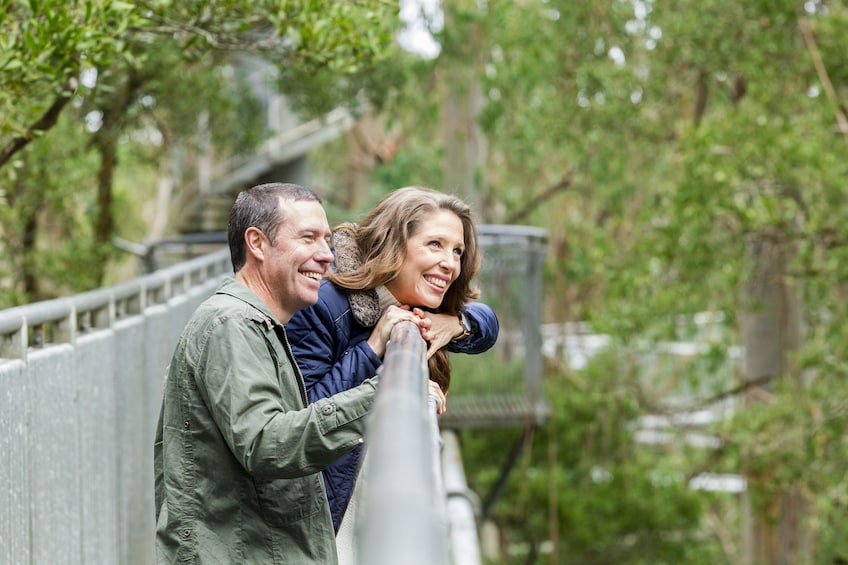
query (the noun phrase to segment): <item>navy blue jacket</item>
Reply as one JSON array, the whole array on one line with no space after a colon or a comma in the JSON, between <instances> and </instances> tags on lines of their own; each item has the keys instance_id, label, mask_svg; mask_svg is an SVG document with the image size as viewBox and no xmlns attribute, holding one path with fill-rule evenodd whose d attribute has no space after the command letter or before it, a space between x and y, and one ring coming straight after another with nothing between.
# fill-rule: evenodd
<instances>
[{"instance_id":1,"label":"navy blue jacket","mask_svg":"<svg viewBox=\"0 0 848 565\"><path fill-rule=\"evenodd\" d=\"M382 362L366 342L374 328L361 325L353 315L347 291L324 279L321 283L318 302L313 306L298 311L285 326L295 359L303 375L310 403L356 386L375 374ZM334 525L337 532L353 490L361 456L361 446L337 460L322 472ZM499 324L496 316L490 307L482 303L473 302L466 305L466 315L472 327L472 335L461 341L447 345L447 351L461 353L483 353L495 344L499 330Z\"/></svg>"}]
</instances>

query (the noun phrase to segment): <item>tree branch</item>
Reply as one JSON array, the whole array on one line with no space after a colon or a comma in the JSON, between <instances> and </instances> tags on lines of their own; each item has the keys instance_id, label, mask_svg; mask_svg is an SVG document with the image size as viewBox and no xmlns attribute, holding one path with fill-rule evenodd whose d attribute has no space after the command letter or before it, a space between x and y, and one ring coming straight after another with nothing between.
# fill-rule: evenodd
<instances>
[{"instance_id":1,"label":"tree branch","mask_svg":"<svg viewBox=\"0 0 848 565\"><path fill-rule=\"evenodd\" d=\"M835 117L844 139L848 142L848 121L840 105L834 88L824 65L813 34L806 19L804 18L799 18L798 24L806 46L812 58L817 73L829 100L834 106Z\"/></svg>"},{"instance_id":2,"label":"tree branch","mask_svg":"<svg viewBox=\"0 0 848 565\"><path fill-rule=\"evenodd\" d=\"M749 391L768 385L774 377L774 375L767 375L744 381L729 389L716 394L687 407L686 411L704 407L728 398L734 397Z\"/></svg>"},{"instance_id":3,"label":"tree branch","mask_svg":"<svg viewBox=\"0 0 848 565\"><path fill-rule=\"evenodd\" d=\"M522 221L541 204L554 196L558 193L570 187L572 182L573 173L569 172L566 176L556 183L552 185L539 194L529 200L523 207L509 215L504 221L505 224L514 224Z\"/></svg>"},{"instance_id":4,"label":"tree branch","mask_svg":"<svg viewBox=\"0 0 848 565\"><path fill-rule=\"evenodd\" d=\"M695 89L695 100L693 114L693 121L696 127L699 126L704 114L706 110L709 94L709 89L708 74L705 69L702 68L697 71Z\"/></svg>"},{"instance_id":5,"label":"tree branch","mask_svg":"<svg viewBox=\"0 0 848 565\"><path fill-rule=\"evenodd\" d=\"M76 77L72 75L67 80L60 95L54 101L41 117L33 124L29 127L24 135L15 137L4 147L0 151L0 167L3 167L14 155L25 147L39 135L53 127L56 123L63 109L71 99L78 83Z\"/></svg>"},{"instance_id":6,"label":"tree branch","mask_svg":"<svg viewBox=\"0 0 848 565\"><path fill-rule=\"evenodd\" d=\"M239 37L235 37L209 30L201 26L196 26L188 24L178 24L174 23L142 28L135 28L134 31L169 36L180 35L201 37L211 48L227 51L268 51L279 47L283 44L275 31L267 34L257 39L247 39Z\"/></svg>"}]
</instances>

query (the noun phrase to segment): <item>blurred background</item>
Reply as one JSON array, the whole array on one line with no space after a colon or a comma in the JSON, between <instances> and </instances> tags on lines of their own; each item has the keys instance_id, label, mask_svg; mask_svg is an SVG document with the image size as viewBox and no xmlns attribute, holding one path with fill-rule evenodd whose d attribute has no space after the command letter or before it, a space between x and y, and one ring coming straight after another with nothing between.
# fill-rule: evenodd
<instances>
[{"instance_id":1,"label":"blurred background","mask_svg":"<svg viewBox=\"0 0 848 565\"><path fill-rule=\"evenodd\" d=\"M542 423L461 429L463 458L470 488L483 496L481 534L486 564L805 564L848 563L848 316L848 186L848 5L841 1L616 0L592 2L557 0L349 0L248 0L146 2L41 0L0 5L0 310L119 283L220 245L228 209L237 190L268 179L304 183L323 196L331 224L356 219L387 192L405 185L422 185L457 194L471 204L480 224L528 226L546 233L539 328L543 393L550 410ZM509 322L521 323L522 286L497 294L489 274L523 262L504 253L483 266L483 298L504 315L500 344L487 355L454 359L453 397L485 392L491 374L521 376Z\"/></svg>"}]
</instances>

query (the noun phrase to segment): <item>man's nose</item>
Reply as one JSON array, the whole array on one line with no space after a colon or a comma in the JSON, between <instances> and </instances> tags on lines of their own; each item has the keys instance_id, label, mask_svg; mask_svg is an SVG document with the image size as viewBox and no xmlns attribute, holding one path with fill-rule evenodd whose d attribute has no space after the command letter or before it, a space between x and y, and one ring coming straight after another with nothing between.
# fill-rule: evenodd
<instances>
[{"instance_id":1,"label":"man's nose","mask_svg":"<svg viewBox=\"0 0 848 565\"><path fill-rule=\"evenodd\" d=\"M318 260L322 262L333 262L334 258L333 250L327 242L322 240L322 243L317 255L318 255Z\"/></svg>"}]
</instances>

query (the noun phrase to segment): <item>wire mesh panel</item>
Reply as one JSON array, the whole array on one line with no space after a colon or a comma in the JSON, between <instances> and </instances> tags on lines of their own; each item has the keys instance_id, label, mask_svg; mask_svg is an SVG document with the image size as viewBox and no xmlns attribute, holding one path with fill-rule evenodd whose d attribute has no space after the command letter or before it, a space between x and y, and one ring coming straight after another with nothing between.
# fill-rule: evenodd
<instances>
[{"instance_id":1,"label":"wire mesh panel","mask_svg":"<svg viewBox=\"0 0 848 565\"><path fill-rule=\"evenodd\" d=\"M31 559L33 563L69 564L78 563L82 541L80 519L81 511L79 454L79 427L77 413L77 397L74 380L66 377L74 371L73 347L68 344L48 345L30 353L27 360L30 379L28 383L29 421L29 475Z\"/></svg>"},{"instance_id":2,"label":"wire mesh panel","mask_svg":"<svg viewBox=\"0 0 848 565\"><path fill-rule=\"evenodd\" d=\"M153 505L153 434L161 400L162 379L176 340L190 314L230 272L229 251L222 250L116 286L0 311L0 427L4 432L0 438L0 563L153 563L154 510Z\"/></svg>"},{"instance_id":3,"label":"wire mesh panel","mask_svg":"<svg viewBox=\"0 0 848 565\"><path fill-rule=\"evenodd\" d=\"M75 343L75 361L74 365L78 411L80 487L81 509L80 517L82 541L81 563L121 563L118 540L122 535L118 518L118 501L123 494L119 489L120 452L128 446L121 443L115 431L119 420L117 390L114 376L123 370L124 360L119 358L114 343L114 333L111 328L88 331L77 336Z\"/></svg>"},{"instance_id":4,"label":"wire mesh panel","mask_svg":"<svg viewBox=\"0 0 848 565\"><path fill-rule=\"evenodd\" d=\"M28 382L25 362L19 359L4 361L0 358L0 428L3 432L0 436L0 452L3 458L0 462L0 563L29 563L31 559L30 512L30 490L26 486L30 481L28 435L27 430L29 417L28 402Z\"/></svg>"},{"instance_id":5,"label":"wire mesh panel","mask_svg":"<svg viewBox=\"0 0 848 565\"><path fill-rule=\"evenodd\" d=\"M452 355L451 391L448 401L448 411L439 418L442 428L478 427L520 425L530 420L538 422L547 418L548 408L541 391L542 358L541 345L542 298L542 270L547 247L547 235L543 229L526 226L502 225L484 225L479 227L479 237L483 260L476 282L481 291L481 301L489 305L497 314L500 325L499 342L489 351L480 355Z\"/></svg>"}]
</instances>

